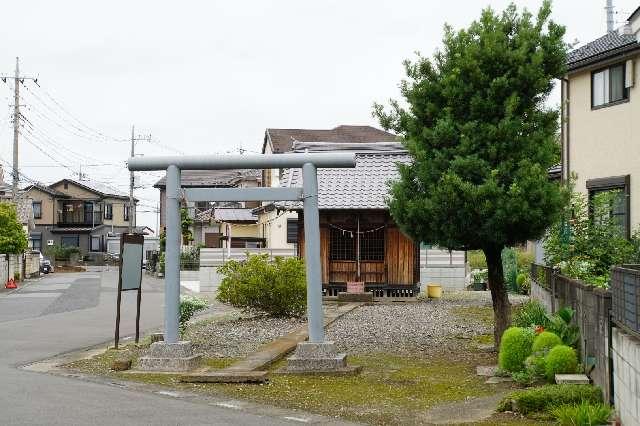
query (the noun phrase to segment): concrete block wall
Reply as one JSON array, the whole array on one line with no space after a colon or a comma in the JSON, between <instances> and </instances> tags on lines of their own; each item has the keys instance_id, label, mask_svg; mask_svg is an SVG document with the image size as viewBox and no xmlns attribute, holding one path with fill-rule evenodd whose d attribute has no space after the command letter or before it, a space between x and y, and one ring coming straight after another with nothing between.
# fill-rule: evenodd
<instances>
[{"instance_id":1,"label":"concrete block wall","mask_svg":"<svg viewBox=\"0 0 640 426\"><path fill-rule=\"evenodd\" d=\"M420 268L420 279L421 291L425 290L427 284L434 283L442 285L444 289L459 290L463 290L466 286L467 282L466 275L466 270L464 265L442 265L444 266L424 267Z\"/></svg>"},{"instance_id":2,"label":"concrete block wall","mask_svg":"<svg viewBox=\"0 0 640 426\"><path fill-rule=\"evenodd\" d=\"M9 273L8 277L13 278L16 272L20 274L20 279L23 279L22 272L22 256L19 254L11 254L7 257L9 257L9 267L8 269Z\"/></svg>"},{"instance_id":3,"label":"concrete block wall","mask_svg":"<svg viewBox=\"0 0 640 426\"><path fill-rule=\"evenodd\" d=\"M0 254L0 286L4 287L8 279L8 275L7 256L4 254Z\"/></svg>"},{"instance_id":4,"label":"concrete block wall","mask_svg":"<svg viewBox=\"0 0 640 426\"><path fill-rule=\"evenodd\" d=\"M25 259L24 263L25 263L24 269L25 273L25 278L31 278L39 276L40 270L40 263L39 252L26 252L25 255Z\"/></svg>"},{"instance_id":5,"label":"concrete block wall","mask_svg":"<svg viewBox=\"0 0 640 426\"><path fill-rule=\"evenodd\" d=\"M611 351L613 360L614 380L614 404L623 426L630 425L640 425L640 340L637 339L615 327L612 330L612 344Z\"/></svg>"},{"instance_id":6,"label":"concrete block wall","mask_svg":"<svg viewBox=\"0 0 640 426\"><path fill-rule=\"evenodd\" d=\"M217 271L218 266L205 266L207 267L201 265L199 272L200 290L201 293L216 293L222 279L221 275Z\"/></svg>"}]
</instances>

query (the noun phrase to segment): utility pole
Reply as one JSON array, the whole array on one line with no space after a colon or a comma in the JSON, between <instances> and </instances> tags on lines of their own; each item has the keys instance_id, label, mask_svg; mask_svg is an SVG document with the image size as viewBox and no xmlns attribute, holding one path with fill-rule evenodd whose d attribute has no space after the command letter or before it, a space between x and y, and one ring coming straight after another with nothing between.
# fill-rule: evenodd
<instances>
[{"instance_id":1,"label":"utility pole","mask_svg":"<svg viewBox=\"0 0 640 426\"><path fill-rule=\"evenodd\" d=\"M135 181L134 172L130 170L129 212L128 231L131 234L135 225L136 217L134 199L134 187ZM130 158L134 158L135 154L135 142L144 140L145 141L151 141L151 134L144 136L140 134L137 138L135 135L135 127L136 126L132 125L131 134L131 147Z\"/></svg>"},{"instance_id":2,"label":"utility pole","mask_svg":"<svg viewBox=\"0 0 640 426\"><path fill-rule=\"evenodd\" d=\"M13 124L14 128L13 143L13 169L12 174L13 178L12 187L12 196L14 200L17 198L19 179L19 158L18 153L19 137L20 115L20 103L19 91L20 83L22 83L26 80L32 80L37 83L37 78L22 76L20 76L19 65L19 58L16 56L16 66L14 76L6 75L0 76L0 78L4 83L8 79L14 78L14 103Z\"/></svg>"}]
</instances>

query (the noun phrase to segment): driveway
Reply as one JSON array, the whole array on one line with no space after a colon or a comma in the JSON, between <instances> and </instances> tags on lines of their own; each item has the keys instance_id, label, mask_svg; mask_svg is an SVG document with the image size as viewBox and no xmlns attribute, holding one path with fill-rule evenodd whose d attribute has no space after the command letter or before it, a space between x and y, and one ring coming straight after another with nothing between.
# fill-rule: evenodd
<instances>
[{"instance_id":1,"label":"driveway","mask_svg":"<svg viewBox=\"0 0 640 426\"><path fill-rule=\"evenodd\" d=\"M10 425L108 425L115 424L138 425L259 425L294 424L300 421L299 416L263 415L259 412L225 408L208 404L189 401L155 393L133 390L65 377L22 370L20 366L82 348L106 342L113 338L117 281L117 271L97 269L86 273L56 273L29 283L16 292L0 294L0 423ZM141 330L149 330L161 326L163 309L163 281L144 277L141 316ZM121 337L135 332L135 292L123 292Z\"/></svg>"}]
</instances>

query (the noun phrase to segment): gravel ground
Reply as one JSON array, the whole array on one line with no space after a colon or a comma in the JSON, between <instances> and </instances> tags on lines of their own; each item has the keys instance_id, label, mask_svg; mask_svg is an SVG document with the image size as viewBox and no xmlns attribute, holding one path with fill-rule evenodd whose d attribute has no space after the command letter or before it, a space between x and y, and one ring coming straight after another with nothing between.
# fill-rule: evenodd
<instances>
[{"instance_id":1,"label":"gravel ground","mask_svg":"<svg viewBox=\"0 0 640 426\"><path fill-rule=\"evenodd\" d=\"M444 299L438 301L424 300L418 302L379 304L360 307L337 320L327 329L327 340L334 340L340 348L351 353L387 352L401 354L423 352L444 351L455 348L464 340L492 333L492 326L482 319L482 312L463 318L457 309L473 309L477 307L491 309L491 297L489 292L456 292L446 294ZM191 323L185 338L192 341L196 351L212 358L232 357L241 358L255 351L262 345L285 335L300 326L306 325L306 319L285 319L243 314L234 309L228 309L229 318L215 321L203 320ZM509 295L512 303L521 303L528 297ZM337 305L328 303L324 308L326 312L336 309Z\"/></svg>"},{"instance_id":2,"label":"gravel ground","mask_svg":"<svg viewBox=\"0 0 640 426\"><path fill-rule=\"evenodd\" d=\"M463 340L471 339L475 336L491 334L493 330L492 325L481 319L482 315L464 315L464 309L472 308L473 312L491 313L491 298L489 292L461 292L448 294L441 301L425 300L414 303L380 304L362 307L343 316L330 326L327 332L327 339L335 341L340 348L352 354L383 352L401 354L446 352L459 347ZM509 296L513 304L520 303L528 297L525 296Z\"/></svg>"}]
</instances>

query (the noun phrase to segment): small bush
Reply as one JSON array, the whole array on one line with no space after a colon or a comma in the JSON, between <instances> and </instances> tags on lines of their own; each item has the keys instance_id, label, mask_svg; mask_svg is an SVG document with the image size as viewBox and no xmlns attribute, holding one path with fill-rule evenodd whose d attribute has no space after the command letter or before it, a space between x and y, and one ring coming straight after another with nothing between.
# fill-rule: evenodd
<instances>
[{"instance_id":1,"label":"small bush","mask_svg":"<svg viewBox=\"0 0 640 426\"><path fill-rule=\"evenodd\" d=\"M196 297L190 296L180 296L179 315L179 326L181 334L186 330L186 326L188 322L193 316L195 313L208 307L208 302L204 299Z\"/></svg>"},{"instance_id":2,"label":"small bush","mask_svg":"<svg viewBox=\"0 0 640 426\"><path fill-rule=\"evenodd\" d=\"M501 339L499 353L499 367L504 370L513 373L525 370L524 361L532 352L532 346L534 335L532 330L518 327L511 327L504 332Z\"/></svg>"},{"instance_id":3,"label":"small bush","mask_svg":"<svg viewBox=\"0 0 640 426\"><path fill-rule=\"evenodd\" d=\"M536 336L533 343L532 350L535 355L537 353L545 355L552 348L558 345L562 345L562 340L554 333L548 331L544 331Z\"/></svg>"},{"instance_id":4,"label":"small bush","mask_svg":"<svg viewBox=\"0 0 640 426\"><path fill-rule=\"evenodd\" d=\"M549 321L545 308L540 302L534 300L530 300L517 309L513 315L512 324L513 326L525 328L538 325L546 327Z\"/></svg>"},{"instance_id":5,"label":"small bush","mask_svg":"<svg viewBox=\"0 0 640 426\"><path fill-rule=\"evenodd\" d=\"M576 372L578 363L577 357L575 349L565 345L559 345L552 348L546 356L545 359L545 370L546 376L549 381L553 381L555 377L555 374L568 374Z\"/></svg>"},{"instance_id":6,"label":"small bush","mask_svg":"<svg viewBox=\"0 0 640 426\"><path fill-rule=\"evenodd\" d=\"M553 315L547 315L547 319L548 321L545 327L547 330L552 332L559 336L565 345L569 346L576 347L580 336L579 328L571 323L572 319L575 314L574 310L568 307L564 307Z\"/></svg>"},{"instance_id":7,"label":"small bush","mask_svg":"<svg viewBox=\"0 0 640 426\"><path fill-rule=\"evenodd\" d=\"M509 411L514 410L519 413L524 415L537 412L542 413L549 412L554 408L561 405L570 404L578 404L582 402L594 403L598 403L602 402L602 392L600 388L589 385L575 385L564 384L560 385L548 385L521 390L513 392L506 396L498 405L498 411Z\"/></svg>"},{"instance_id":8,"label":"small bush","mask_svg":"<svg viewBox=\"0 0 640 426\"><path fill-rule=\"evenodd\" d=\"M19 273L21 272L14 272L14 277L13 277L15 281L20 281L21 274Z\"/></svg>"},{"instance_id":9,"label":"small bush","mask_svg":"<svg viewBox=\"0 0 640 426\"><path fill-rule=\"evenodd\" d=\"M535 354L528 357L525 361L525 366L528 371L535 376L544 377L545 373L545 360L544 356L536 355Z\"/></svg>"},{"instance_id":10,"label":"small bush","mask_svg":"<svg viewBox=\"0 0 640 426\"><path fill-rule=\"evenodd\" d=\"M471 269L487 269L487 265L486 260L484 253L480 250L467 251L467 258L469 265Z\"/></svg>"},{"instance_id":11,"label":"small bush","mask_svg":"<svg viewBox=\"0 0 640 426\"><path fill-rule=\"evenodd\" d=\"M530 282L528 275L524 273L519 273L516 278L516 283L518 290L519 294L529 294L531 285Z\"/></svg>"},{"instance_id":12,"label":"small bush","mask_svg":"<svg viewBox=\"0 0 640 426\"><path fill-rule=\"evenodd\" d=\"M56 260L64 261L69 260L73 254L79 254L81 250L77 247L73 246L54 245L47 247L46 252L47 256L52 257Z\"/></svg>"},{"instance_id":13,"label":"small bush","mask_svg":"<svg viewBox=\"0 0 640 426\"><path fill-rule=\"evenodd\" d=\"M535 376L529 369L523 371L512 373L511 378L517 383L524 386L528 386L532 384L535 380Z\"/></svg>"},{"instance_id":14,"label":"small bush","mask_svg":"<svg viewBox=\"0 0 640 426\"><path fill-rule=\"evenodd\" d=\"M561 426L596 426L608 424L609 419L613 412L612 408L608 405L600 403L593 404L584 401L579 404L573 405L565 405L559 406L552 410L553 415Z\"/></svg>"},{"instance_id":15,"label":"small bush","mask_svg":"<svg viewBox=\"0 0 640 426\"><path fill-rule=\"evenodd\" d=\"M523 250L517 250L516 255L518 272L528 274L530 270L531 266L535 259L535 257L533 253L529 251Z\"/></svg>"},{"instance_id":16,"label":"small bush","mask_svg":"<svg viewBox=\"0 0 640 426\"><path fill-rule=\"evenodd\" d=\"M259 312L278 317L299 316L304 314L306 307L306 293L305 268L303 260L296 258L282 258L278 257L272 262L268 262L268 255L249 255L246 261L229 261L217 270L223 275L217 298L221 302L250 311Z\"/></svg>"}]
</instances>

